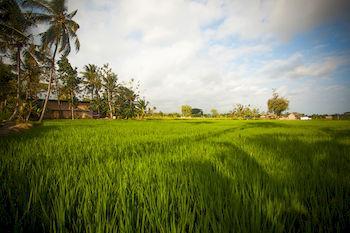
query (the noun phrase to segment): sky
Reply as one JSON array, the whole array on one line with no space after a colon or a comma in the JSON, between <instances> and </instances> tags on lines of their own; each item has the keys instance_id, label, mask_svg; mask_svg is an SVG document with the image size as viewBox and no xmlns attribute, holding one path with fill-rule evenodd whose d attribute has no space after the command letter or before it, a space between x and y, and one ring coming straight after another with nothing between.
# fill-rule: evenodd
<instances>
[{"instance_id":1,"label":"sky","mask_svg":"<svg viewBox=\"0 0 350 233\"><path fill-rule=\"evenodd\" d=\"M231 111L235 104L251 105L263 111L267 110L267 100L271 97L273 89L290 100L289 112L329 114L350 111L350 13L350 1L345 0L168 0L68 0L68 11L78 10L75 20L81 25L78 34L81 44L79 53L72 52L69 57L72 64L80 68L89 63L98 65L109 64L122 82L132 79L139 80L141 96L146 98L151 105L164 112L180 112L181 105L187 104L208 112L213 108L222 113Z\"/></svg>"}]
</instances>

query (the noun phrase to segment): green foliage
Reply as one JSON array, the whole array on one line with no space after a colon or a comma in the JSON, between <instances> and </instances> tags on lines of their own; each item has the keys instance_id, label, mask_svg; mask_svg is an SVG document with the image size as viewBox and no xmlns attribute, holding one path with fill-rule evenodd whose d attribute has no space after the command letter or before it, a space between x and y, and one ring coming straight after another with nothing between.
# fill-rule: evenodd
<instances>
[{"instance_id":1,"label":"green foliage","mask_svg":"<svg viewBox=\"0 0 350 233\"><path fill-rule=\"evenodd\" d=\"M71 12L67 12L67 0L53 0L49 1L41 0L27 0L25 5L32 8L37 9L31 13L32 18L38 23L48 24L48 29L43 33L41 33L41 40L43 48L56 48L63 56L67 56L71 50L71 40L74 39L74 48L78 51L80 47L80 43L76 33L79 28L79 26L73 19L77 12L77 10Z\"/></svg>"},{"instance_id":2,"label":"green foliage","mask_svg":"<svg viewBox=\"0 0 350 233\"><path fill-rule=\"evenodd\" d=\"M218 113L217 109L211 109L210 113L211 111L211 117L215 118L218 117L219 117L219 113Z\"/></svg>"},{"instance_id":3,"label":"green foliage","mask_svg":"<svg viewBox=\"0 0 350 233\"><path fill-rule=\"evenodd\" d=\"M12 71L10 66L5 64L2 62L0 62L0 101L2 102L10 98L10 97L15 95L15 88L16 76Z\"/></svg>"},{"instance_id":4,"label":"green foliage","mask_svg":"<svg viewBox=\"0 0 350 233\"><path fill-rule=\"evenodd\" d=\"M137 95L132 89L122 85L119 85L117 89L117 94L115 99L115 103L116 115L121 118L126 119L132 118L136 116L137 112L137 105L136 98L138 97Z\"/></svg>"},{"instance_id":5,"label":"green foliage","mask_svg":"<svg viewBox=\"0 0 350 233\"><path fill-rule=\"evenodd\" d=\"M61 91L62 95L66 97L66 99L71 100L75 98L77 93L80 91L79 86L81 82L81 80L78 76L77 68L73 68L70 63L67 57L61 57L61 59L57 62L58 66L57 74L58 78L62 81L63 87L62 85Z\"/></svg>"},{"instance_id":6,"label":"green foliage","mask_svg":"<svg viewBox=\"0 0 350 233\"><path fill-rule=\"evenodd\" d=\"M272 98L269 99L267 103L268 107L268 111L274 113L279 116L280 116L282 112L288 109L289 104L289 100L283 97L279 96L279 94L274 91L273 90L273 94Z\"/></svg>"},{"instance_id":7,"label":"green foliage","mask_svg":"<svg viewBox=\"0 0 350 233\"><path fill-rule=\"evenodd\" d=\"M188 105L182 105L181 108L182 116L186 117L190 117L192 113L192 107Z\"/></svg>"},{"instance_id":8,"label":"green foliage","mask_svg":"<svg viewBox=\"0 0 350 233\"><path fill-rule=\"evenodd\" d=\"M350 123L343 121L321 121L299 122L208 120L141 121L98 121L88 120L66 121L46 121L42 126L23 134L0 138L0 229L4 232L233 232L346 232L349 225L350 187Z\"/></svg>"},{"instance_id":9,"label":"green foliage","mask_svg":"<svg viewBox=\"0 0 350 233\"><path fill-rule=\"evenodd\" d=\"M140 98L137 101L136 106L138 117L141 119L143 119L146 114L147 108L147 107L149 104L149 102L144 99Z\"/></svg>"},{"instance_id":10,"label":"green foliage","mask_svg":"<svg viewBox=\"0 0 350 233\"><path fill-rule=\"evenodd\" d=\"M256 119L258 116L259 118L259 109L251 107L250 105L245 106L241 104L236 104L236 105L233 110L231 115L232 115L233 118L238 119Z\"/></svg>"},{"instance_id":11,"label":"green foliage","mask_svg":"<svg viewBox=\"0 0 350 233\"><path fill-rule=\"evenodd\" d=\"M98 99L99 97L99 93L102 87L102 82L99 69L96 65L92 64L89 64L84 66L84 71L82 72L81 73L84 79L83 83L87 92L91 94L91 99L93 102L94 98Z\"/></svg>"}]
</instances>

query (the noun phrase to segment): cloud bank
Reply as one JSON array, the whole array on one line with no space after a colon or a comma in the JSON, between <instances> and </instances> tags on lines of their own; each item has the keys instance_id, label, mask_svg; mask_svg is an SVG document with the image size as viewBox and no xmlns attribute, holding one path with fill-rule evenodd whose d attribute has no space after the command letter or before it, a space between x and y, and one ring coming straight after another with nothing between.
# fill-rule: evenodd
<instances>
[{"instance_id":1,"label":"cloud bank","mask_svg":"<svg viewBox=\"0 0 350 233\"><path fill-rule=\"evenodd\" d=\"M288 48L294 37L326 24L330 24L339 21L348 22L349 1L315 0L304 1L300 0L235 1L229 0L197 1L176 0L172 1L150 0L145 1L135 0L70 0L69 5L70 10L78 9L76 20L81 26L78 34L81 41L81 51L77 54L71 54L72 63L80 68L89 63L101 65L108 62L123 81L133 78L141 82L141 92L151 103L164 112L180 111L181 104L188 104L208 111L212 108L217 108L220 112L230 111L235 103L251 104L266 110L266 99L271 95L271 88L277 88L292 100L290 110L308 112L332 112L343 111L350 107L347 101L339 101L349 98L349 86L334 82L335 73L348 62L347 55L328 52L321 54L307 51L303 48ZM330 107L323 104L334 100L338 101ZM331 86L335 88L323 91ZM319 99L324 100L318 104Z\"/></svg>"}]
</instances>

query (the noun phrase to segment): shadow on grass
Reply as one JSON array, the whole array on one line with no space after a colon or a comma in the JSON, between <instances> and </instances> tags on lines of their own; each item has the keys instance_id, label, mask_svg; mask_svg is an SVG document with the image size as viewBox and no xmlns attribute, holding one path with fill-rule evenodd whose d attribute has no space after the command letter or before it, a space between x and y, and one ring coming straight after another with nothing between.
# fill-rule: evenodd
<instances>
[{"instance_id":1,"label":"shadow on grass","mask_svg":"<svg viewBox=\"0 0 350 233\"><path fill-rule=\"evenodd\" d=\"M282 123L277 121L265 122L253 121L255 122L249 122L244 125L244 128L290 128L291 126L287 124Z\"/></svg>"},{"instance_id":2,"label":"shadow on grass","mask_svg":"<svg viewBox=\"0 0 350 233\"><path fill-rule=\"evenodd\" d=\"M349 211L350 201L350 176L349 172L350 164L350 146L338 142L335 137L343 137L338 131L331 140L315 141L306 141L298 139L296 135L282 134L275 135L271 134L265 134L249 138L247 141L252 145L275 156L275 159L288 164L290 169L286 173L286 177L278 181L285 186L291 188L296 192L299 202L305 207L306 213L301 222L301 232L349 232L350 228L350 215ZM344 135L348 135L348 131L344 131Z\"/></svg>"}]
</instances>

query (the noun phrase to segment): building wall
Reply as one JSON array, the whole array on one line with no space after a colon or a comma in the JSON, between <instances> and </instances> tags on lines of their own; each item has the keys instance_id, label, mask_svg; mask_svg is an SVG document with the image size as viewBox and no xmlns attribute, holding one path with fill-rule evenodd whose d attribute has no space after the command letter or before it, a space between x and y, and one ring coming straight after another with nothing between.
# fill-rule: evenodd
<instances>
[{"instance_id":1,"label":"building wall","mask_svg":"<svg viewBox=\"0 0 350 233\"><path fill-rule=\"evenodd\" d=\"M70 119L72 116L70 103L67 101L61 101L59 106L57 100L49 100L47 104L47 110L44 117L47 119ZM74 118L79 118L83 119L87 118L91 118L93 117L93 113L89 108L90 104L85 102L83 103L80 102L74 111Z\"/></svg>"}]
</instances>

